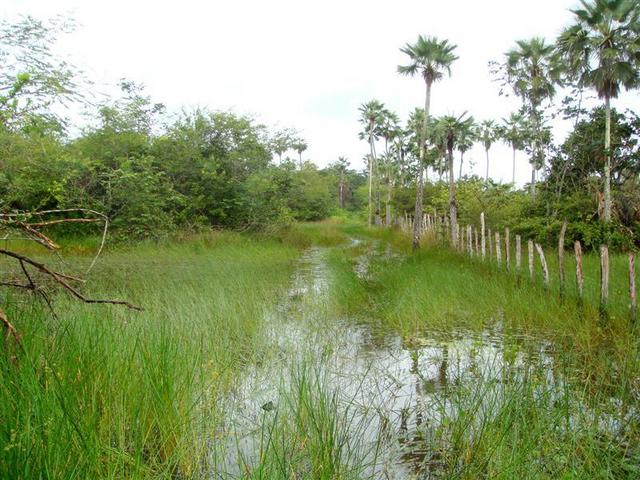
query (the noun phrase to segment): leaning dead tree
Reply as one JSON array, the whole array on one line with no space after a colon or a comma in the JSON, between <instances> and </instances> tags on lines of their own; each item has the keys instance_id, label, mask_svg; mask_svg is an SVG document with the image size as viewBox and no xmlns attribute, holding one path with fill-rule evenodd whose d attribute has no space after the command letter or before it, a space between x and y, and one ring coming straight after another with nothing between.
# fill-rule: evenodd
<instances>
[{"instance_id":1,"label":"leaning dead tree","mask_svg":"<svg viewBox=\"0 0 640 480\"><path fill-rule=\"evenodd\" d=\"M109 225L108 219L104 214L88 209L76 208L24 212L0 213L0 241L4 240L5 245L10 241L20 240L35 243L56 256L63 268L55 268L15 250L0 247L0 257L14 263L17 268L11 269L1 269L6 278L0 278L0 286L31 292L39 297L55 316L51 300L51 291L62 290L78 300L90 304L106 304L121 305L139 312L142 308L126 301L111 299L92 299L82 293L80 286L86 282L80 275L63 272L65 263L59 252L60 246L42 230L64 224L102 224L100 244L88 267L81 275L87 275L94 267L105 246ZM22 348L21 336L0 305L0 322L4 327L7 338L12 336L17 345Z\"/></svg>"}]
</instances>

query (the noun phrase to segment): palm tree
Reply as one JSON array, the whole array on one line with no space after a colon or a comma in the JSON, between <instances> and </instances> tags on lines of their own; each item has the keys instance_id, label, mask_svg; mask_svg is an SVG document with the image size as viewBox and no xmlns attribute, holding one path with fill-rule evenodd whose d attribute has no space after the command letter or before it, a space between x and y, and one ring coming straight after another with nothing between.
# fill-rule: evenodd
<instances>
[{"instance_id":1,"label":"palm tree","mask_svg":"<svg viewBox=\"0 0 640 480\"><path fill-rule=\"evenodd\" d=\"M464 113L458 117L447 115L438 119L437 124L437 130L445 148L447 157L449 174L449 203L450 217L451 239L453 246L457 247L458 232L457 229L457 211L456 188L453 166L453 151L458 144L465 131L470 130L473 125L473 117L463 118L467 115Z\"/></svg>"},{"instance_id":2,"label":"palm tree","mask_svg":"<svg viewBox=\"0 0 640 480\"><path fill-rule=\"evenodd\" d=\"M490 166L489 152L492 145L498 138L498 128L493 120L484 120L479 124L477 131L478 140L482 143L485 150L486 156L486 173L485 180L489 180L489 164Z\"/></svg>"},{"instance_id":3,"label":"palm tree","mask_svg":"<svg viewBox=\"0 0 640 480\"><path fill-rule=\"evenodd\" d=\"M288 129L284 129L276 132L271 140L271 147L274 152L278 155L280 165L282 162L282 155L291 148L292 142L291 131Z\"/></svg>"},{"instance_id":4,"label":"palm tree","mask_svg":"<svg viewBox=\"0 0 640 480\"><path fill-rule=\"evenodd\" d=\"M446 40L439 40L435 37L425 37L420 35L415 44L408 44L400 50L409 56L410 61L408 65L398 66L397 70L400 74L412 76L421 74L425 82L426 89L425 98L424 116L421 135L419 154L419 162L417 174L417 180L414 227L412 245L414 250L419 247L421 228L423 195L424 191L424 181L423 177L426 142L430 111L431 90L433 83L443 78L445 72L450 76L452 63L458 58L453 52L457 47Z\"/></svg>"},{"instance_id":5,"label":"palm tree","mask_svg":"<svg viewBox=\"0 0 640 480\"><path fill-rule=\"evenodd\" d=\"M524 118L521 113L514 112L506 119L502 118L502 123L499 128L500 132L500 136L512 149L512 182L515 186L516 158L516 152L524 147L525 129L524 122Z\"/></svg>"},{"instance_id":6,"label":"palm tree","mask_svg":"<svg viewBox=\"0 0 640 480\"><path fill-rule=\"evenodd\" d=\"M521 97L524 109L528 114L533 129L532 142L532 172L531 193L535 194L535 179L536 171L542 167L545 161L544 156L542 128L543 120L542 104L544 100L553 98L555 91L555 86L559 81L562 68L557 54L554 45L548 44L543 38L535 37L528 40L521 40L516 42L516 47L506 53L506 62L504 66L508 82L516 94Z\"/></svg>"},{"instance_id":7,"label":"palm tree","mask_svg":"<svg viewBox=\"0 0 640 480\"><path fill-rule=\"evenodd\" d=\"M338 185L339 195L339 203L341 208L345 208L346 202L347 187L346 176L349 164L348 158L340 155L335 163L335 167L339 174L339 181Z\"/></svg>"},{"instance_id":8,"label":"palm tree","mask_svg":"<svg viewBox=\"0 0 640 480\"><path fill-rule=\"evenodd\" d=\"M299 156L300 168L302 168L302 154L308 147L307 143L303 140L302 139L298 139L293 142L291 146L298 154Z\"/></svg>"},{"instance_id":9,"label":"palm tree","mask_svg":"<svg viewBox=\"0 0 640 480\"><path fill-rule=\"evenodd\" d=\"M462 178L464 155L468 150L472 148L477 139L476 130L476 125L472 117L469 121L461 125L461 129L458 133L457 149L460 153L459 178Z\"/></svg>"},{"instance_id":10,"label":"palm tree","mask_svg":"<svg viewBox=\"0 0 640 480\"><path fill-rule=\"evenodd\" d=\"M387 192L387 196L385 204L385 225L391 226L391 204L392 194L397 166L397 157L391 154L390 145L392 148L397 137L402 136L402 132L399 126L399 117L393 112L386 110L383 113L382 125L380 131L385 143L385 151L383 164L385 172L385 180Z\"/></svg>"},{"instance_id":11,"label":"palm tree","mask_svg":"<svg viewBox=\"0 0 640 480\"><path fill-rule=\"evenodd\" d=\"M618 96L622 88L631 89L638 87L639 77L637 66L639 46L638 42L640 6L637 0L581 0L582 8L571 11L575 14L575 23L563 31L557 41L559 51L568 65L570 77L577 82L579 87L590 87L597 91L599 98L604 100L606 113L605 130L604 201L603 220L608 223L611 219L611 112L610 101Z\"/></svg>"},{"instance_id":12,"label":"palm tree","mask_svg":"<svg viewBox=\"0 0 640 480\"><path fill-rule=\"evenodd\" d=\"M383 118L384 109L384 105L380 102L374 99L367 103L361 105L359 109L361 114L360 121L366 129L358 135L362 139L366 138L369 142L370 152L368 160L369 185L368 198L368 225L371 226L374 220L373 203L373 185L374 167L377 160L375 146L375 140L377 140L381 123Z\"/></svg>"}]
</instances>

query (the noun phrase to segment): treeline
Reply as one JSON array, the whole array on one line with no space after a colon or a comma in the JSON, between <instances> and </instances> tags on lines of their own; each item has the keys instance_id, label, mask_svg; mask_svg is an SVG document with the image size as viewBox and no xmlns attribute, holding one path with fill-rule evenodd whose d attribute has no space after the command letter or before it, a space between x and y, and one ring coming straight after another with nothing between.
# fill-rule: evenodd
<instances>
[{"instance_id":1,"label":"treeline","mask_svg":"<svg viewBox=\"0 0 640 480\"><path fill-rule=\"evenodd\" d=\"M431 116L430 107L434 86L452 73L452 67L458 59L457 46L444 39L423 36L401 48L409 63L397 67L398 74L421 78L426 88L424 108L416 108L402 125L398 116L375 99L360 107L361 138L368 141L369 200L368 205L369 224L382 223L382 216L401 215L404 210L415 216L413 246L419 246L423 210L439 207L441 216L446 211L451 228L456 228L460 217L482 202L501 206L488 218L501 218L509 211L511 225L517 225L521 233L543 242L557 233L564 219L572 225L574 237L587 245L607 244L631 247L640 234L640 200L638 143L640 122L634 111L615 111L610 102L624 90L640 88L640 6L636 0L585 0L574 10L572 23L552 42L540 37L520 40L498 61L490 62L489 69L500 86L500 95L512 95L520 100L521 107L507 118L476 120L466 112L459 115ZM494 184L490 179L490 149L499 140L512 148L513 156L509 161L515 183L516 152L527 153L531 167L531 179L524 192ZM486 173L483 189L478 190L478 178L465 182L465 155L475 143L481 143L486 153ZM555 142L551 121L557 117L571 123L571 132L562 143ZM461 198L461 190L477 192L474 198ZM446 181L447 199L442 198L442 185ZM407 189L413 190L413 202L407 197Z\"/></svg>"},{"instance_id":2,"label":"treeline","mask_svg":"<svg viewBox=\"0 0 640 480\"><path fill-rule=\"evenodd\" d=\"M121 98L100 101L89 110L89 124L73 135L68 122L59 113L63 104L72 102L89 104L83 92L81 73L55 57L50 48L59 34L66 32L69 25L58 20L47 24L28 17L15 24L2 23L0 35L0 55L7 65L0 77L0 210L6 212L81 207L104 212L120 234L137 237L156 236L175 229L213 227L244 229L262 229L296 220L315 220L327 217L335 208L359 208L354 192L364 180L363 176L351 169L344 157L322 170L301 156L308 146L292 129L272 131L246 115L196 108L169 116L161 103L155 103L135 82L121 81Z\"/></svg>"},{"instance_id":3,"label":"treeline","mask_svg":"<svg viewBox=\"0 0 640 480\"><path fill-rule=\"evenodd\" d=\"M637 244L640 234L640 129L640 118L633 112L612 111L611 136L612 154L611 165L613 219L609 224L601 221L603 204L601 171L603 163L605 116L604 108L598 107L584 112L562 144L550 146L543 171L545 176L537 182L535 194L531 194L530 184L519 190L514 184L497 183L489 178L470 175L463 161L468 147L454 148L456 163L456 194L459 222L463 224L476 222L481 212L486 212L491 228L502 229L508 226L514 232L542 244L555 244L564 219L568 222L568 237L581 241L584 246L595 249L607 242L615 248L630 248ZM388 130L382 130L381 137L384 152L376 156L373 187L373 212L381 217L380 221L384 223L387 209L391 211L391 216L414 215L416 188L415 180L418 162L418 149L399 149L407 140L398 140L418 134L410 132L410 123L387 138ZM449 213L450 190L448 170L439 164L428 166L424 191L424 212L433 215L434 211L440 216ZM384 153L385 142L389 147L389 154Z\"/></svg>"}]
</instances>

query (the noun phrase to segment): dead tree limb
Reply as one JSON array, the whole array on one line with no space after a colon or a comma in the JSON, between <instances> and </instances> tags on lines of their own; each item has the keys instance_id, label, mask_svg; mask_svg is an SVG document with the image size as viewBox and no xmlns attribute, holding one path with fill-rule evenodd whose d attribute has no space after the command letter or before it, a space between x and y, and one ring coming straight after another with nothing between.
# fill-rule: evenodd
<instances>
[{"instance_id":1,"label":"dead tree limb","mask_svg":"<svg viewBox=\"0 0 640 480\"><path fill-rule=\"evenodd\" d=\"M58 252L60 246L39 229L57 225L75 223L85 224L103 222L102 234L97 252L84 274L89 273L96 263L105 246L109 224L108 216L90 209L75 208L26 212L0 213L0 229L20 232L20 238L32 241L57 255L62 260ZM23 278L0 280L0 287L8 287L31 291L40 296L55 318L57 317L46 289L39 285L32 273L36 271L52 280L54 284L60 287L73 297L87 304L104 304L121 305L133 310L142 311L142 308L129 302L115 299L96 299L88 297L78 290L72 283L84 283L84 279L55 270L44 263L17 252L6 249L0 249L0 255L18 261ZM7 337L12 336L20 348L24 351L20 335L8 318L4 310L0 309L0 320L7 333ZM87 218L77 218L73 217L65 218L43 219L43 216L55 215L78 214L91 215Z\"/></svg>"}]
</instances>

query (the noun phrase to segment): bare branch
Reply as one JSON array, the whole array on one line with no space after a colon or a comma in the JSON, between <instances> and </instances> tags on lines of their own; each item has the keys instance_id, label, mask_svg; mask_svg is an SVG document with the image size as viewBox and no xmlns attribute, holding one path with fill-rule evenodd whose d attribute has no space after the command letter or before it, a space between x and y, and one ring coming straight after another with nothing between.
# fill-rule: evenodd
<instances>
[{"instance_id":1,"label":"bare branch","mask_svg":"<svg viewBox=\"0 0 640 480\"><path fill-rule=\"evenodd\" d=\"M31 265L42 273L47 275L66 290L73 296L86 303L123 305L131 309L140 311L144 310L142 308L125 301L118 300L96 299L91 299L86 297L68 283L66 280L82 281L80 279L63 274L50 269L44 264L31 259L23 255L4 249L0 249L0 255L4 255L19 260L23 266L24 263Z\"/></svg>"}]
</instances>

